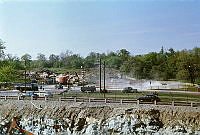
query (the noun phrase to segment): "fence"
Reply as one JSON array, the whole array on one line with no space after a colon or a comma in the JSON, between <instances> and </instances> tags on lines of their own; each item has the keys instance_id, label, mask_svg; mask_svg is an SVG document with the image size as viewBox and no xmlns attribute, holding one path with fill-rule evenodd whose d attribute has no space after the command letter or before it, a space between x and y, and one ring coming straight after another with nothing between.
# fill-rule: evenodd
<instances>
[{"instance_id":1,"label":"fence","mask_svg":"<svg viewBox=\"0 0 200 135\"><path fill-rule=\"evenodd\" d=\"M90 98L72 97L62 97L58 98L40 97L35 98L33 97L28 97L24 98L19 96L0 96L0 100L30 100L51 101L55 101L72 102L91 102L108 103L118 103L123 104L127 103L138 104L146 104L163 105L180 106L187 106L194 107L198 107L200 106L200 102L195 102L181 101L163 102L164 101L158 102L154 101L154 102L142 102L136 99L120 99L102 98Z\"/></svg>"}]
</instances>

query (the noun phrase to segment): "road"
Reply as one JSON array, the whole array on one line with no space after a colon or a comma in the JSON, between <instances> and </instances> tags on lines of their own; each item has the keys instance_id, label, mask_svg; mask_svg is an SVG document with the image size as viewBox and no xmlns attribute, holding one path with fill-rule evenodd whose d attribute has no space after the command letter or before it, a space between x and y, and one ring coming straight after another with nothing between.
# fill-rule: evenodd
<instances>
[{"instance_id":1,"label":"road","mask_svg":"<svg viewBox=\"0 0 200 135\"><path fill-rule=\"evenodd\" d=\"M80 91L81 87L80 86L78 87L71 87L70 90L67 90L67 87L65 87L62 89L55 89L55 86L53 85L44 85L43 87L45 91L48 91L52 93L53 94L58 94L65 91L69 91L66 93L72 93L76 94L77 93L81 93L81 89ZM139 92L151 92L164 93L181 94L196 94L200 95L200 92L183 91L179 91L165 90L153 90L145 89L141 90L143 89L138 89ZM0 96L17 96L22 92L20 92L17 90L8 90L6 91L0 91ZM109 88L106 90L111 91L122 91L122 88ZM97 91L99 91L99 88L97 88ZM40 88L39 90L41 90Z\"/></svg>"}]
</instances>

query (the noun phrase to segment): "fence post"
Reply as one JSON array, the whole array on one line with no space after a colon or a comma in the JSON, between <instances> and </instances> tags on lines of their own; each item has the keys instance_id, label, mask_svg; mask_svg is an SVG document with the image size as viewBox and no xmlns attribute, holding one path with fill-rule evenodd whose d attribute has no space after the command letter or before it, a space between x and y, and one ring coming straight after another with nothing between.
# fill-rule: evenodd
<instances>
[{"instance_id":1,"label":"fence post","mask_svg":"<svg viewBox=\"0 0 200 135\"><path fill-rule=\"evenodd\" d=\"M107 99L105 99L105 103L107 103Z\"/></svg>"},{"instance_id":2,"label":"fence post","mask_svg":"<svg viewBox=\"0 0 200 135\"><path fill-rule=\"evenodd\" d=\"M18 100L20 100L20 96L18 96Z\"/></svg>"},{"instance_id":3,"label":"fence post","mask_svg":"<svg viewBox=\"0 0 200 135\"><path fill-rule=\"evenodd\" d=\"M120 103L123 104L123 99L122 100L121 98Z\"/></svg>"},{"instance_id":4,"label":"fence post","mask_svg":"<svg viewBox=\"0 0 200 135\"><path fill-rule=\"evenodd\" d=\"M174 101L172 101L172 106L174 106Z\"/></svg>"},{"instance_id":5,"label":"fence post","mask_svg":"<svg viewBox=\"0 0 200 135\"><path fill-rule=\"evenodd\" d=\"M89 102L91 102L91 99L89 97Z\"/></svg>"},{"instance_id":6,"label":"fence post","mask_svg":"<svg viewBox=\"0 0 200 135\"><path fill-rule=\"evenodd\" d=\"M140 103L140 101L138 99L137 102L138 106Z\"/></svg>"},{"instance_id":7,"label":"fence post","mask_svg":"<svg viewBox=\"0 0 200 135\"><path fill-rule=\"evenodd\" d=\"M77 102L77 100L75 96L74 98L74 102Z\"/></svg>"},{"instance_id":8,"label":"fence post","mask_svg":"<svg viewBox=\"0 0 200 135\"><path fill-rule=\"evenodd\" d=\"M62 101L62 97L59 97L59 101Z\"/></svg>"},{"instance_id":9,"label":"fence post","mask_svg":"<svg viewBox=\"0 0 200 135\"><path fill-rule=\"evenodd\" d=\"M5 100L7 100L7 96L5 96Z\"/></svg>"},{"instance_id":10,"label":"fence post","mask_svg":"<svg viewBox=\"0 0 200 135\"><path fill-rule=\"evenodd\" d=\"M193 102L191 102L191 107L193 107Z\"/></svg>"},{"instance_id":11,"label":"fence post","mask_svg":"<svg viewBox=\"0 0 200 135\"><path fill-rule=\"evenodd\" d=\"M154 105L157 105L157 101L155 99L154 101Z\"/></svg>"},{"instance_id":12,"label":"fence post","mask_svg":"<svg viewBox=\"0 0 200 135\"><path fill-rule=\"evenodd\" d=\"M45 95L45 101L47 101L47 97Z\"/></svg>"}]
</instances>

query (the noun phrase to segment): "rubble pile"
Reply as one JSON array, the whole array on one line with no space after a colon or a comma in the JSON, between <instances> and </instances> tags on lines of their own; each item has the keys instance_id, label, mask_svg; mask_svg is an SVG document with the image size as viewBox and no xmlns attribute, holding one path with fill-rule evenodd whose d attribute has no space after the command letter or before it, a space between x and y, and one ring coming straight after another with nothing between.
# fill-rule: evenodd
<instances>
[{"instance_id":1,"label":"rubble pile","mask_svg":"<svg viewBox=\"0 0 200 135\"><path fill-rule=\"evenodd\" d=\"M25 130L37 135L58 135L56 134L65 135L123 135L121 134L127 135L131 134L136 135L168 135L175 134L179 135L200 134L200 108L185 107L181 107L145 105L132 105L128 104L123 105L119 104L111 104L89 103L73 103L57 102L34 101L34 106L28 101L17 101L13 102L9 101L0 101L0 134L7 134L10 129L11 124L14 117L18 117L18 121L16 122L21 129ZM10 132L17 135L22 133L18 130L13 128Z\"/></svg>"}]
</instances>

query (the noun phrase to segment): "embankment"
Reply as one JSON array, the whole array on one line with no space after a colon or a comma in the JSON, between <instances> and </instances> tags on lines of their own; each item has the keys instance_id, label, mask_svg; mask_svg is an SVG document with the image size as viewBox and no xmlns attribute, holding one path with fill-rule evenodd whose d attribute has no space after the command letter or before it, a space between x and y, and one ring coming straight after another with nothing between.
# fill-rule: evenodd
<instances>
[{"instance_id":1,"label":"embankment","mask_svg":"<svg viewBox=\"0 0 200 135\"><path fill-rule=\"evenodd\" d=\"M71 103L61 102L53 101L55 102L35 101L0 101L0 134L3 135L8 133L17 135L21 134L19 130L10 128L13 117L17 118L17 124L20 128L39 135L62 135L109 135L113 134L120 135L124 134L125 135L133 134L138 135L148 135L153 134L157 135L186 134L200 134L200 108L184 107L161 106L149 105L114 104L86 103Z\"/></svg>"}]
</instances>

